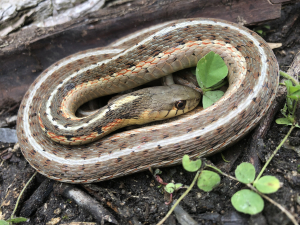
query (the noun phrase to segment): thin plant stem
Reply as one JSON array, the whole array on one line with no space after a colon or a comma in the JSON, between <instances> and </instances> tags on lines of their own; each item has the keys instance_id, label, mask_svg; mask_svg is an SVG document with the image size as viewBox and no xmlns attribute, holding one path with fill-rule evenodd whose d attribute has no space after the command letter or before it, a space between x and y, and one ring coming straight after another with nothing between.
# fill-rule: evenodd
<instances>
[{"instance_id":1,"label":"thin plant stem","mask_svg":"<svg viewBox=\"0 0 300 225\"><path fill-rule=\"evenodd\" d=\"M211 165L206 164L205 166L213 169L220 173L220 174L229 178L233 180L235 180L239 182L241 182L234 177L223 172L219 169Z\"/></svg>"},{"instance_id":2,"label":"thin plant stem","mask_svg":"<svg viewBox=\"0 0 300 225\"><path fill-rule=\"evenodd\" d=\"M168 217L169 217L176 207L187 194L188 194L195 184L202 170L198 170L194 178L194 179L191 184L188 188L180 197L168 212L166 215L157 225L162 225Z\"/></svg>"},{"instance_id":3,"label":"thin plant stem","mask_svg":"<svg viewBox=\"0 0 300 225\"><path fill-rule=\"evenodd\" d=\"M19 196L18 197L15 207L12 214L11 215L11 219L15 218L14 217L14 215L17 209L20 199L23 194L23 193L29 184L35 176L37 174L37 170L28 181L23 188Z\"/></svg>"},{"instance_id":4,"label":"thin plant stem","mask_svg":"<svg viewBox=\"0 0 300 225\"><path fill-rule=\"evenodd\" d=\"M254 183L254 185L261 176L270 162L271 162L272 158L276 155L278 151L285 142L291 133L292 131L295 127L296 126L292 125L289 131L280 143L272 154L267 161L264 166L261 170L259 174L255 180Z\"/></svg>"},{"instance_id":5,"label":"thin plant stem","mask_svg":"<svg viewBox=\"0 0 300 225\"><path fill-rule=\"evenodd\" d=\"M280 71L280 75L285 78L291 80L295 85L299 85L299 82L293 77L286 73L282 71Z\"/></svg>"}]
</instances>

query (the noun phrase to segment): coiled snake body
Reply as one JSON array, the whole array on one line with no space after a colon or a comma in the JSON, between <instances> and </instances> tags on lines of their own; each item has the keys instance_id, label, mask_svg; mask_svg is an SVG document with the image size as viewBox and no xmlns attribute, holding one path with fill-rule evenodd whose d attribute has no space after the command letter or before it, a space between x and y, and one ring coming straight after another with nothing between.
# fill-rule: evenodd
<instances>
[{"instance_id":1,"label":"coiled snake body","mask_svg":"<svg viewBox=\"0 0 300 225\"><path fill-rule=\"evenodd\" d=\"M204 156L217 152L240 138L257 124L274 99L279 81L277 61L272 51L260 36L246 28L236 24L216 19L206 19L198 18L166 22L130 35L107 47L83 51L65 58L52 65L41 74L30 87L21 104L18 116L17 133L23 154L30 164L39 172L50 178L64 182L84 183L105 180L144 170L150 167L158 167L172 165L180 162L183 155L188 154L193 157ZM229 70L229 88L223 97L214 105L204 110L164 124L150 126L107 136L89 144L79 145L63 145L57 142L80 140L76 143L85 143L87 139L94 139L93 134L115 126L120 120L109 121L107 126L95 126L97 117L106 118L107 114L95 115L81 119L75 117L73 113L79 105L93 98L129 89L167 75L173 72L196 65L198 60L211 51L218 53L225 61ZM115 111L121 110L123 103L112 106ZM54 138L55 142L46 137L45 132ZM47 130L58 130L58 134L53 134ZM65 130L67 134L60 135L60 130Z\"/></svg>"}]
</instances>

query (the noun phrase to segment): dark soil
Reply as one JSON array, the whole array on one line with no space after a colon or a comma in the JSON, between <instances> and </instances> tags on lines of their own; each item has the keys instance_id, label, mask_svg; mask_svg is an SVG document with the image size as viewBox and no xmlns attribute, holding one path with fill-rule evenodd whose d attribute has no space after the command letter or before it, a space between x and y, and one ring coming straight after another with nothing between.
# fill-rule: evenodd
<instances>
[{"instance_id":1,"label":"dark soil","mask_svg":"<svg viewBox=\"0 0 300 225\"><path fill-rule=\"evenodd\" d=\"M121 224L133 224L129 221L138 221L142 224L156 224L165 216L170 207L164 203L169 200L168 197L154 180L150 172L144 172L91 185L77 185L78 188L89 193L99 201L116 219ZM262 213L252 216L237 212L230 203L231 196L237 191L246 187L241 183L222 177L221 184L211 192L206 193L194 187L189 194L180 204L198 224L267 224L274 225L293 224L275 205L265 201L265 207ZM266 170L264 175L275 175L283 185L277 192L268 196L283 206L294 215L300 223L300 195L300 156L294 149L299 148L300 140L300 130L295 128L289 140L291 147L282 147ZM278 60L281 70L287 70L293 59L300 49L300 3L284 6L281 18L262 25L270 25L270 29L263 28L266 33L264 37L267 42L281 42L284 46L274 50ZM29 221L23 224L45 224L57 217L60 222L52 224L68 224L75 221L80 222L94 222L99 224L90 213L76 204L73 200L63 197L56 191L60 182L49 182L44 192L44 196L37 209L33 211ZM0 170L0 181L1 213L7 218L12 212L17 196L34 171L25 160L19 151L9 159L4 162ZM252 132L238 143L226 150L224 158L233 158L229 164L224 163L219 154L208 159L233 176L236 166L250 157L246 155ZM263 142L258 154L263 164L275 149L289 129L273 122ZM161 176L165 182L174 182L188 185L192 182L194 174L185 172L181 166L162 168L163 172ZM42 183L47 178L38 174L26 190L19 207L16 216L23 209L24 203ZM164 224L179 224L176 220L174 214ZM0 119L17 113L17 108L7 113L3 114ZM177 199L185 191L179 190L173 198ZM121 210L129 212L125 216L121 216ZM278 111L276 118L282 117ZM258 26L251 29L260 29Z\"/></svg>"}]
</instances>

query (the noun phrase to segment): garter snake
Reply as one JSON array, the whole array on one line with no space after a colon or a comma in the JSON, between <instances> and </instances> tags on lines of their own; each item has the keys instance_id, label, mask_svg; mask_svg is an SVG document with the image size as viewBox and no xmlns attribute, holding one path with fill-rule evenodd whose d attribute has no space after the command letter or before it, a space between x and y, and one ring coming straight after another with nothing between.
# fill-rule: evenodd
<instances>
[{"instance_id":1,"label":"garter snake","mask_svg":"<svg viewBox=\"0 0 300 225\"><path fill-rule=\"evenodd\" d=\"M278 65L275 56L264 40L254 32L236 24L217 19L206 19L199 18L167 22L134 33L106 47L88 50L64 58L43 71L30 87L23 99L18 115L17 129L18 137L23 154L29 163L39 172L50 178L64 182L80 183L101 181L144 170L150 167L158 167L172 165L180 162L183 155L188 154L193 157L204 156L218 152L239 139L256 125L267 110L274 99L279 81ZM129 89L167 75L173 72L196 65L198 60L210 51L214 51L224 59L229 71L229 87L224 96L211 107L170 122L122 132L107 136L89 144L77 145L67 145L52 141L45 134L51 125L53 130L70 129L75 132L61 137L72 141L78 137L91 138L81 132L87 128L95 122L94 117L76 118L72 113L79 105L93 98ZM123 105L111 107L115 110L120 110ZM110 121L112 126L119 121ZM104 127L98 126L100 130Z\"/></svg>"}]
</instances>

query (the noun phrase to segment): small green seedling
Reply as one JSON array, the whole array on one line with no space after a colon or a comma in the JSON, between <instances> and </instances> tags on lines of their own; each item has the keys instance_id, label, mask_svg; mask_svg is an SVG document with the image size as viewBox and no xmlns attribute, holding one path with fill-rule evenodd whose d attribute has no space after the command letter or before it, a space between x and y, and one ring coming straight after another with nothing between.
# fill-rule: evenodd
<instances>
[{"instance_id":1,"label":"small green seedling","mask_svg":"<svg viewBox=\"0 0 300 225\"><path fill-rule=\"evenodd\" d=\"M153 175L155 179L160 185L157 187L159 188L163 186L164 187L164 191L168 193L170 195L170 199L169 202L166 202L167 205L171 203L173 199L173 193L177 191L182 188L187 188L180 183L168 183L164 182L162 178L158 175L162 173L162 171L158 169L157 169L153 172L151 168L150 171Z\"/></svg>"},{"instance_id":2,"label":"small green seedling","mask_svg":"<svg viewBox=\"0 0 300 225\"><path fill-rule=\"evenodd\" d=\"M261 36L263 37L266 36L266 32L269 30L270 30L271 27L268 25L265 25L261 26L257 26L256 28L252 29Z\"/></svg>"},{"instance_id":3,"label":"small green seedling","mask_svg":"<svg viewBox=\"0 0 300 225\"><path fill-rule=\"evenodd\" d=\"M175 193L173 192L180 190L178 189L182 188L183 184L179 183L173 184L175 183L168 183L164 188L165 191L170 194Z\"/></svg>"},{"instance_id":4,"label":"small green seedling","mask_svg":"<svg viewBox=\"0 0 300 225\"><path fill-rule=\"evenodd\" d=\"M255 177L255 170L254 166L250 163L249 163L243 162L245 163L242 163L238 166L237 167L235 171L235 175L238 180L242 183L246 184L251 183L254 181Z\"/></svg>"},{"instance_id":5,"label":"small green seedling","mask_svg":"<svg viewBox=\"0 0 300 225\"><path fill-rule=\"evenodd\" d=\"M281 112L285 118L280 118L276 120L277 125L278 124L286 125L293 125L296 127L300 128L300 127L295 121L295 113L297 108L297 104L300 98L300 85L293 85L292 81L288 80L285 80L285 85L287 89L286 103L285 103L284 107L281 111Z\"/></svg>"},{"instance_id":6,"label":"small green seedling","mask_svg":"<svg viewBox=\"0 0 300 225\"><path fill-rule=\"evenodd\" d=\"M278 179L276 177L272 176L264 176L259 179L259 180L254 183L254 185L257 189L259 191L262 193L268 194L276 192L280 187L280 183Z\"/></svg>"},{"instance_id":7,"label":"small green seedling","mask_svg":"<svg viewBox=\"0 0 300 225\"><path fill-rule=\"evenodd\" d=\"M16 218L5 220L0 220L0 225L9 225L13 223L18 223L25 222L29 219L22 217L16 217Z\"/></svg>"},{"instance_id":8,"label":"small green seedling","mask_svg":"<svg viewBox=\"0 0 300 225\"><path fill-rule=\"evenodd\" d=\"M182 159L182 164L185 170L189 172L194 172L200 169L201 165L202 165L202 161L201 159L194 161L190 160L189 156L188 155L184 155Z\"/></svg>"},{"instance_id":9,"label":"small green seedling","mask_svg":"<svg viewBox=\"0 0 300 225\"><path fill-rule=\"evenodd\" d=\"M216 91L209 91L204 94L203 99L203 107L204 109L212 105L220 99L224 94L224 92L219 90L214 90Z\"/></svg>"},{"instance_id":10,"label":"small green seedling","mask_svg":"<svg viewBox=\"0 0 300 225\"><path fill-rule=\"evenodd\" d=\"M250 163L243 162L239 165L235 171L235 175L237 180L242 183L247 184L253 183L253 185L259 192L267 194L276 192L280 187L280 182L276 177L272 176L265 176L255 181L255 170L254 166ZM264 202L260 195L255 192L251 190L246 189L237 192L233 195L231 201L236 210L244 213L253 215L258 213L262 211L264 207ZM203 170L201 171L199 166L200 173L197 179L197 184L200 189L206 192L210 192L214 188L219 185L220 181L220 177L217 173L207 170ZM196 167L194 166L202 159L198 159L197 161L191 161L187 155L185 155L182 161L184 168ZM204 167L209 167L214 169L224 175L221 171L214 167L210 165L204 165ZM195 170L192 171L195 172Z\"/></svg>"},{"instance_id":11,"label":"small green seedling","mask_svg":"<svg viewBox=\"0 0 300 225\"><path fill-rule=\"evenodd\" d=\"M243 162L237 167L235 171L235 175L238 181L242 183L247 184L253 183L253 186L260 192L266 194L273 193L277 191L280 187L280 182L276 177L272 176L265 176L260 178L256 181L254 181L255 177L255 170L254 166L250 163ZM251 190L245 189L237 192L232 196L231 201L236 210L243 213L253 215L258 213L262 211L264 207L264 202L260 195Z\"/></svg>"},{"instance_id":12,"label":"small green seedling","mask_svg":"<svg viewBox=\"0 0 300 225\"><path fill-rule=\"evenodd\" d=\"M210 52L200 59L197 65L195 73L198 83L203 92L203 97L202 101L204 109L210 106L220 99L224 94L224 92L216 89L218 89L227 83L227 81L223 79L228 75L228 70L227 66L222 58L217 54L213 52Z\"/></svg>"},{"instance_id":13,"label":"small green seedling","mask_svg":"<svg viewBox=\"0 0 300 225\"><path fill-rule=\"evenodd\" d=\"M184 155L183 159L182 160L182 164L184 168L185 169L190 172L195 172L199 170L201 171L198 177L197 184L198 188L206 192L210 192L214 188L219 185L220 181L220 176L216 173L211 171L205 170L200 170L201 166L202 162L202 160L200 159L194 161L190 159L188 155Z\"/></svg>"},{"instance_id":14,"label":"small green seedling","mask_svg":"<svg viewBox=\"0 0 300 225\"><path fill-rule=\"evenodd\" d=\"M231 200L232 204L237 211L242 212L246 214L254 215L262 211L264 207L264 202L262 198L257 194L255 192L248 189L244 189L237 192L232 196Z\"/></svg>"},{"instance_id":15,"label":"small green seedling","mask_svg":"<svg viewBox=\"0 0 300 225\"><path fill-rule=\"evenodd\" d=\"M211 191L220 184L220 176L216 173L211 171L205 170L203 170L200 174L199 178L198 179L197 184L198 188L206 192L210 192Z\"/></svg>"}]
</instances>

